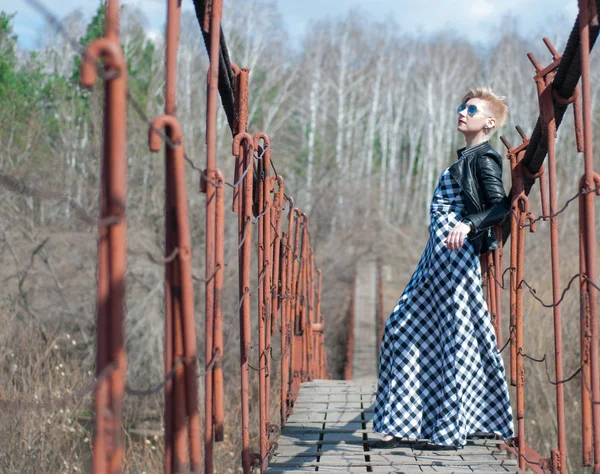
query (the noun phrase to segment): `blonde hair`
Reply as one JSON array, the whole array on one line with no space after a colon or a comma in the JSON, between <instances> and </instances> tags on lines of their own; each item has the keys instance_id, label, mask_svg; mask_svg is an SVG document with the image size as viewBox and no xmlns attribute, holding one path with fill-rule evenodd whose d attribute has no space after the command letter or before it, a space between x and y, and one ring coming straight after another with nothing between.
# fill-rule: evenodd
<instances>
[{"instance_id":1,"label":"blonde hair","mask_svg":"<svg viewBox=\"0 0 600 474\"><path fill-rule=\"evenodd\" d=\"M492 115L496 121L496 124L494 130L498 129L506 123L508 116L508 104L507 97L495 94L489 86L476 86L476 87L469 89L463 98L461 103L466 103L469 99L476 98L484 100L489 104L489 108Z\"/></svg>"}]
</instances>

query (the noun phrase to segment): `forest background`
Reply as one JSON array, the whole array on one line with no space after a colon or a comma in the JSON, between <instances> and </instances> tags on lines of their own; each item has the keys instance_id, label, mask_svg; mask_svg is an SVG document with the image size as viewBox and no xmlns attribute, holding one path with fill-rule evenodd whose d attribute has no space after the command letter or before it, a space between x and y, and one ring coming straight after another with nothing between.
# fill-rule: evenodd
<instances>
[{"instance_id":1,"label":"forest background","mask_svg":"<svg viewBox=\"0 0 600 474\"><path fill-rule=\"evenodd\" d=\"M544 66L552 60L540 38L518 35L510 18L504 19L498 41L483 49L452 32L442 32L426 39L404 34L393 22L377 23L357 9L340 19L311 22L299 49L291 49L276 7L260 1L227 0L222 24L233 61L251 70L250 132L264 131L271 136L274 163L299 207L310 214L317 265L324 271L323 313L327 321L326 342L331 376L340 379L344 362L345 324L355 264L362 257L384 259L400 294L426 245L429 203L440 172L453 161L464 140L455 129L456 108L466 88L485 82L510 99L509 123L492 140L493 147L505 154L498 135L503 134L514 144L521 142L513 127L519 124L530 134L538 114L532 67L525 54L531 51ZM103 33L103 9L89 19L77 11L61 19L69 38L47 26L40 49L19 51L11 13L0 12L0 262L0 472L20 472L84 472L89 469L91 428L90 395L78 396L94 372L96 218L102 141L103 86L88 91L79 88L80 47ZM162 156L147 151L148 118L163 112L164 38L148 34L143 10L123 8L121 36L129 70L129 90L140 111L128 106L128 237L127 318L128 383L133 387L150 387L162 380L163 316L163 267L151 261L162 258L164 179ZM194 14L184 13L178 64L178 117L183 126L187 156L201 169L204 162L206 52ZM161 391L152 397L126 399L126 472L159 472L162 464ZM548 383L544 365L527 361L527 440L545 455L556 446L554 387ZM558 203L576 194L583 168L582 155L576 152L572 115L568 113L558 133L557 154ZM546 353L553 374L552 311L526 293L524 304L526 352L539 359ZM545 303L551 301L548 222L540 222L536 233L527 235L526 279ZM225 371L231 388L238 385L237 275L233 265L226 270L226 336ZM226 441L216 445L217 472L239 472L239 393L227 390ZM577 209L574 203L560 216L561 287L578 271ZM573 288L562 302L565 373L570 374L579 364L579 297ZM566 384L569 472L579 472L580 416L579 377ZM203 249L204 197L198 190L199 174L191 165L187 170L193 248ZM232 178L231 135L222 110L218 117L218 164ZM226 258L235 258L237 217L227 212ZM592 52L594 129L598 121L597 97L600 86L598 52ZM195 284L197 333L203 335L203 284ZM559 51L563 49L570 26L544 31ZM202 252L195 250L194 274L204 274ZM530 196L535 214L541 214L537 185ZM504 162L504 184L510 189L509 162ZM502 303L507 315L507 294ZM257 411L251 413L256 428Z\"/></svg>"}]
</instances>

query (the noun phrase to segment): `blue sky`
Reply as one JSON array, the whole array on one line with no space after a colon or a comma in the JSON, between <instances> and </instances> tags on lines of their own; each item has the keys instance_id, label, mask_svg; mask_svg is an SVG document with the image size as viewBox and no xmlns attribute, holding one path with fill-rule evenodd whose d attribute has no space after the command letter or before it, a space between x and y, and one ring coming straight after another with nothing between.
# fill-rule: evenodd
<instances>
[{"instance_id":1,"label":"blue sky","mask_svg":"<svg viewBox=\"0 0 600 474\"><path fill-rule=\"evenodd\" d=\"M397 0L295 0L275 0L283 17L284 24L293 42L299 42L310 20L341 17L352 8L359 7L375 20L393 18L403 32L415 34L433 34L442 29L450 28L466 35L475 42L484 44L493 40L499 30L503 17L510 15L517 19L514 27L517 32L525 36L551 34L557 26L568 29L562 34L567 35L577 13L577 0L423 0L417 1ZM19 37L20 46L28 49L35 46L44 23L42 17L24 0L0 0L0 10L18 14L15 19L15 30ZM165 13L165 0L125 0L121 3L140 6L147 14L152 29L162 29ZM89 17L98 4L98 0L65 0L57 1L41 0L52 11L60 17L79 7ZM192 0L183 0L184 8L193 9Z\"/></svg>"}]
</instances>

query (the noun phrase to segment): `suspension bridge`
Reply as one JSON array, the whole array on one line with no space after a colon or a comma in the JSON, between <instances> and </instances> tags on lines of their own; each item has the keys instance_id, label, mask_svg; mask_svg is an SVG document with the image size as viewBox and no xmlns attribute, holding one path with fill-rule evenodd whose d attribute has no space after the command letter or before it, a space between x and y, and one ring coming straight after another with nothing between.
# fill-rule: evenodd
<instances>
[{"instance_id":1,"label":"suspension bridge","mask_svg":"<svg viewBox=\"0 0 600 474\"><path fill-rule=\"evenodd\" d=\"M119 39L119 1L107 0L105 34L82 49L81 85L88 87L103 79L105 90L104 116L105 128L98 228L97 277L96 377L92 389L94 397L93 473L121 473L124 455L123 404L125 395L141 395L129 389L126 382L127 355L124 342L127 205L127 104L148 123L149 149L157 153L165 145L165 227L164 258L165 277L164 380L158 388L164 392L164 473L214 473L214 444L223 441L225 431L239 428L224 425L224 371L223 312L224 258L225 189L232 189L232 208L238 219L237 267L239 272L239 317L241 468L245 474L303 472L506 472L567 473L565 410L564 384L579 379L582 445L578 465L591 467L600 474L600 376L598 364L598 300L595 199L600 193L600 176L594 169L589 55L598 34L597 2L579 1L580 12L562 55L544 38L554 61L544 66L529 54L535 73L540 115L530 137L517 127L523 142L514 146L503 137L511 172L511 215L493 230L505 246L481 256L488 305L500 347L509 352L511 385L516 388L516 438L470 441L463 450L425 451L419 440L388 449L374 448L372 442L381 436L371 430L377 371L377 352L384 320L381 272L376 262L362 262L357 268L349 321L345 380L330 379L323 333L334 330L320 310L323 279L316 260L310 228L310 215L299 209L285 190L285 170L275 170L269 137L265 133L248 134L249 69L231 62L221 25L223 0L194 0L195 8L210 61L207 92L206 166L200 169L185 153L183 129L177 118L175 85L181 1L167 0L166 69L164 114L149 120L127 90L127 67ZM554 374L550 374L546 358L533 358L523 351L523 292L530 287L524 278L524 242L540 220L551 222L552 303L554 343ZM581 301L581 346L567 350L580 352L580 365L574 373L563 373L560 304L565 291L559 279L558 215L575 199L580 211L579 229L580 271L569 283L578 278ZM545 363L549 382L555 387L557 436L551 452L538 452L530 446L525 430L525 359ZM207 274L203 277L205 314L204 365L199 368L195 319L186 164L200 174L200 191L206 195L206 241L203 250ZM574 114L577 151L584 154L585 169L574 195L562 206L557 203L555 142L557 130L570 104ZM232 134L231 149L234 160L234 181L227 182L216 158L216 124L219 96ZM256 296L259 366L250 365L252 298ZM500 304L502 291L510 292L509 335L504 344L500 326L504 315ZM538 181L543 209L536 218L527 196ZM278 401L271 398L274 362L281 374ZM251 439L250 409L259 411L258 439ZM48 9L36 0L26 0L54 23L59 24ZM255 406L249 392L251 377L258 380L259 394ZM251 287L251 263L257 262L257 287ZM273 357L273 337L280 337L281 356ZM271 407L280 405L279 419L272 419ZM198 377L204 377L204 394L198 392ZM507 250L510 256L505 270L503 258ZM577 454L568 453L574 466ZM253 252L253 231L258 246Z\"/></svg>"}]
</instances>

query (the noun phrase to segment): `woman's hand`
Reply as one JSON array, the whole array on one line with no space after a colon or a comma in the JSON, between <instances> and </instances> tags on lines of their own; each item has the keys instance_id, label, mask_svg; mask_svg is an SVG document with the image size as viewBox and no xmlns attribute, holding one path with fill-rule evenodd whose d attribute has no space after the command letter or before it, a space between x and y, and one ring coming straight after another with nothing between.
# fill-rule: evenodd
<instances>
[{"instance_id":1,"label":"woman's hand","mask_svg":"<svg viewBox=\"0 0 600 474\"><path fill-rule=\"evenodd\" d=\"M464 244L464 240L471 229L468 225L462 222L460 222L451 229L445 242L449 250L453 251L461 248Z\"/></svg>"}]
</instances>

